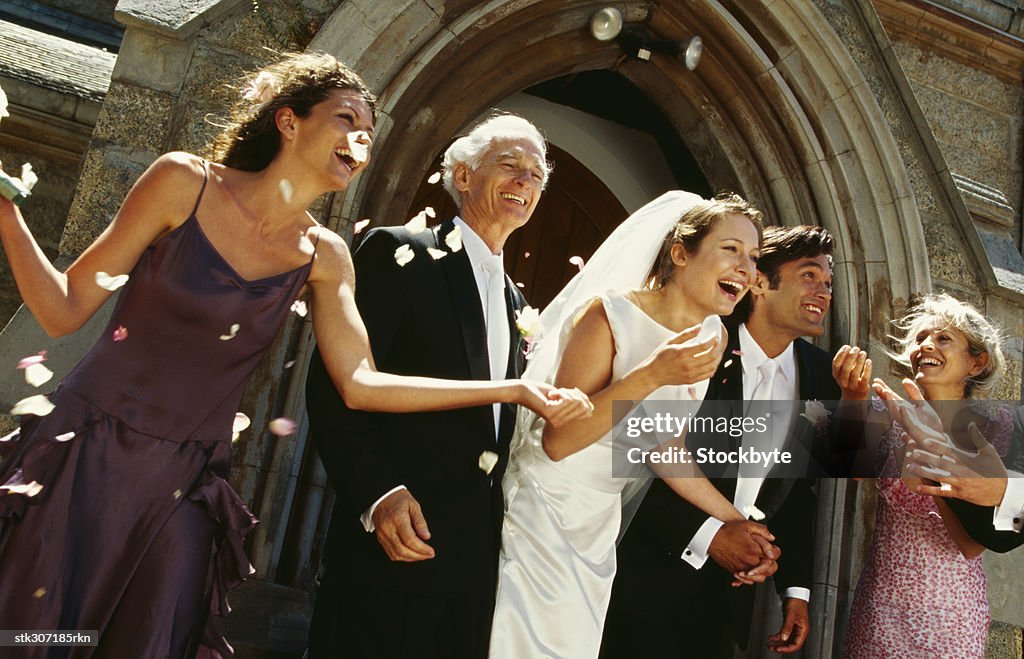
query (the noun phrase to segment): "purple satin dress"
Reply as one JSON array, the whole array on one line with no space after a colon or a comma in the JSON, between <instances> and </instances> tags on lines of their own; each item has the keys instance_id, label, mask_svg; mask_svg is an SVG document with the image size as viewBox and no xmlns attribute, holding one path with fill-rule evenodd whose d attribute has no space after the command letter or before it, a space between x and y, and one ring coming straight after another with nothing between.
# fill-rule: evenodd
<instances>
[{"instance_id":1,"label":"purple satin dress","mask_svg":"<svg viewBox=\"0 0 1024 659\"><path fill-rule=\"evenodd\" d=\"M232 426L244 389L260 357L272 343L310 272L312 261L292 271L254 281L241 278L207 240L196 217L199 199L189 219L145 251L132 271L103 336L49 397L55 408L47 417L24 416L19 432L1 444L0 483L36 481L44 487L36 496L0 495L0 629L100 630L100 647L5 649L4 657L230 657L230 648L209 622L209 613L227 613L226 591L253 572L241 542L256 521L226 480L230 470ZM234 323L240 326L234 338L223 340ZM114 340L117 328L127 329L126 339Z\"/></svg>"}]
</instances>

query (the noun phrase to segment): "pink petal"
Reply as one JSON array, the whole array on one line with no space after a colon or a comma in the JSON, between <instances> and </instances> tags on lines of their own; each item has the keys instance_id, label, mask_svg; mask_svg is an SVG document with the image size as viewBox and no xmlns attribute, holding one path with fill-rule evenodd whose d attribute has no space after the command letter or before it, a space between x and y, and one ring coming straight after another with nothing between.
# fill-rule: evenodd
<instances>
[{"instance_id":1,"label":"pink petal","mask_svg":"<svg viewBox=\"0 0 1024 659\"><path fill-rule=\"evenodd\" d=\"M584 260L578 256L574 256L569 259L569 263L577 266L581 271L585 264Z\"/></svg>"},{"instance_id":2,"label":"pink petal","mask_svg":"<svg viewBox=\"0 0 1024 659\"><path fill-rule=\"evenodd\" d=\"M736 356L741 357L743 356L743 352L739 349L735 349L731 351L731 354Z\"/></svg>"},{"instance_id":3,"label":"pink petal","mask_svg":"<svg viewBox=\"0 0 1024 659\"><path fill-rule=\"evenodd\" d=\"M118 342L124 341L128 336L128 330L123 326L119 326L112 334L113 341Z\"/></svg>"},{"instance_id":4,"label":"pink petal","mask_svg":"<svg viewBox=\"0 0 1024 659\"><path fill-rule=\"evenodd\" d=\"M22 358L19 362L17 368L22 369L34 364L38 364L47 360L47 351L42 349L38 354Z\"/></svg>"},{"instance_id":5,"label":"pink petal","mask_svg":"<svg viewBox=\"0 0 1024 659\"><path fill-rule=\"evenodd\" d=\"M273 434L280 437L290 435L295 433L297 429L297 423L290 419L282 417L272 420L268 425L268 430Z\"/></svg>"},{"instance_id":6,"label":"pink petal","mask_svg":"<svg viewBox=\"0 0 1024 659\"><path fill-rule=\"evenodd\" d=\"M529 258L530 258L531 253L528 251L527 250L524 254L524 258L528 259Z\"/></svg>"},{"instance_id":7,"label":"pink petal","mask_svg":"<svg viewBox=\"0 0 1024 659\"><path fill-rule=\"evenodd\" d=\"M364 219L355 223L354 228L354 235L358 235L362 231L371 223L371 219Z\"/></svg>"}]
</instances>

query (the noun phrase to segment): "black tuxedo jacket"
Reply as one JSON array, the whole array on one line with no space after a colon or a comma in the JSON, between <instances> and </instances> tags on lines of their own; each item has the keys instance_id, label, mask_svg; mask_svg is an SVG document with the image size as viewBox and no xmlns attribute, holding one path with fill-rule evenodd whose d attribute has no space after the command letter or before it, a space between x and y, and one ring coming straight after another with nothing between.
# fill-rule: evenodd
<instances>
[{"instance_id":1,"label":"black tuxedo jacket","mask_svg":"<svg viewBox=\"0 0 1024 659\"><path fill-rule=\"evenodd\" d=\"M699 572L680 558L696 532L707 519L707 514L681 498L660 480L654 480L618 547L619 579L635 579L637 583L616 583L616 591L629 599L631 606L646 608L653 619L678 619L680 608L693 601L689 595L701 584L732 591L728 594L731 622L737 642L744 647L753 604L753 588L730 588L731 578L710 557ZM769 477L762 484L756 502L782 553L774 579L779 592L789 587L811 588L813 531L815 504L811 478ZM700 415L718 415L722 409L742 415L743 377L741 358L729 358L739 344L737 327L729 327L730 336L725 358L711 381ZM831 376L831 355L799 338L794 345L801 400L836 401L841 391ZM827 441L827 435L815 429L806 417L794 416L786 448ZM725 437L704 437L695 435L688 438L687 443L691 450L700 445L736 446L736 440ZM711 480L727 499L732 500L736 484L735 478L718 478ZM645 564L643 569L629 569L628 563ZM712 401L731 401L723 406Z\"/></svg>"},{"instance_id":2,"label":"black tuxedo jacket","mask_svg":"<svg viewBox=\"0 0 1024 659\"><path fill-rule=\"evenodd\" d=\"M1016 548L1024 544L1024 532L1006 531L996 531L993 525L994 508L984 507L954 498L946 499L970 536L976 541L991 550L1004 553ZM1015 411L1013 439L1010 453L1004 461L1008 469L1024 474L1024 404Z\"/></svg>"},{"instance_id":3,"label":"black tuxedo jacket","mask_svg":"<svg viewBox=\"0 0 1024 659\"><path fill-rule=\"evenodd\" d=\"M514 422L514 406L503 405L497 443L491 405L440 412L393 414L359 412L346 408L327 374L318 352L313 353L306 390L311 432L337 497L327 547L327 567L341 583L407 593L443 597L482 587L493 587L503 509L500 484ZM381 228L368 233L354 254L357 305L366 325L377 369L388 372L453 379L490 379L484 312L466 251L451 252L444 239L455 225L448 221L413 236L403 228ZM392 562L358 519L374 502L397 485L405 485L420 504L432 536L428 543L437 551L434 559L414 563ZM525 305L522 295L506 275L506 297L510 335L508 376L516 378L524 366L513 312ZM489 476L477 466L482 451L498 452L500 460ZM401 268L394 259L395 250L405 243L415 252L413 260ZM437 261L427 253L427 247L449 252Z\"/></svg>"}]
</instances>

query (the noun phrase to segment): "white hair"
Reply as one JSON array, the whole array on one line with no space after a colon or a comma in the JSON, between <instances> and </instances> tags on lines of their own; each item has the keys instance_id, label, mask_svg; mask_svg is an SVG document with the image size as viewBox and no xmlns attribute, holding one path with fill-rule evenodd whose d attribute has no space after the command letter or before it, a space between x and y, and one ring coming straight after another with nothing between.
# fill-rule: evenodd
<instances>
[{"instance_id":1,"label":"white hair","mask_svg":"<svg viewBox=\"0 0 1024 659\"><path fill-rule=\"evenodd\" d=\"M526 139L535 143L540 150L543 179L542 188L546 186L551 168L547 161L547 143L537 127L523 117L506 113L495 113L472 129L468 134L455 140L445 152L442 162L443 185L458 207L462 207L462 194L455 186L453 178L454 169L458 163L463 163L472 170L477 169L484 154L494 141L506 139Z\"/></svg>"}]
</instances>

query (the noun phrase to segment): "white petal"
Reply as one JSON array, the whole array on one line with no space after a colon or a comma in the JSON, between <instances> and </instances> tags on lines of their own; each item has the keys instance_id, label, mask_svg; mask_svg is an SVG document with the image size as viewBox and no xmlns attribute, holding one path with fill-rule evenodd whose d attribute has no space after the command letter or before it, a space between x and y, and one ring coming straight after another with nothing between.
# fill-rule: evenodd
<instances>
[{"instance_id":1,"label":"white petal","mask_svg":"<svg viewBox=\"0 0 1024 659\"><path fill-rule=\"evenodd\" d=\"M0 90L0 118L10 116L8 109L8 99L5 93L1 87Z\"/></svg>"},{"instance_id":2,"label":"white petal","mask_svg":"<svg viewBox=\"0 0 1024 659\"><path fill-rule=\"evenodd\" d=\"M29 365L24 369L26 382L33 387L39 387L49 381L54 375L52 371L42 364L38 363Z\"/></svg>"},{"instance_id":3,"label":"white petal","mask_svg":"<svg viewBox=\"0 0 1024 659\"><path fill-rule=\"evenodd\" d=\"M56 436L55 440L59 442L65 442L70 440L75 437L75 432L64 433Z\"/></svg>"},{"instance_id":4,"label":"white petal","mask_svg":"<svg viewBox=\"0 0 1024 659\"><path fill-rule=\"evenodd\" d=\"M306 317L308 309L305 300L296 300L291 306L291 311L295 313L301 317Z\"/></svg>"},{"instance_id":5,"label":"white petal","mask_svg":"<svg viewBox=\"0 0 1024 659\"><path fill-rule=\"evenodd\" d=\"M436 214L433 208L429 206L426 206L423 211L428 217L432 218L436 218Z\"/></svg>"},{"instance_id":6,"label":"white petal","mask_svg":"<svg viewBox=\"0 0 1024 659\"><path fill-rule=\"evenodd\" d=\"M232 429L233 432L237 433L242 431L249 427L251 423L250 419L245 413L237 412L234 418Z\"/></svg>"},{"instance_id":7,"label":"white petal","mask_svg":"<svg viewBox=\"0 0 1024 659\"><path fill-rule=\"evenodd\" d=\"M25 484L10 484L0 485L0 490L6 490L10 493L15 494L22 494L28 497L33 497L43 490L43 486L35 481Z\"/></svg>"},{"instance_id":8,"label":"white petal","mask_svg":"<svg viewBox=\"0 0 1024 659\"><path fill-rule=\"evenodd\" d=\"M7 442L20 435L20 429L16 429L10 433L0 438L0 442Z\"/></svg>"},{"instance_id":9,"label":"white petal","mask_svg":"<svg viewBox=\"0 0 1024 659\"><path fill-rule=\"evenodd\" d=\"M433 173L428 177L427 182L430 184L434 184L438 183L441 179L442 174L438 171Z\"/></svg>"},{"instance_id":10,"label":"white petal","mask_svg":"<svg viewBox=\"0 0 1024 659\"><path fill-rule=\"evenodd\" d=\"M35 592L34 590L33 596L34 598L39 599L45 596L46 592L47 592L45 588L40 587Z\"/></svg>"},{"instance_id":11,"label":"white petal","mask_svg":"<svg viewBox=\"0 0 1024 659\"><path fill-rule=\"evenodd\" d=\"M290 360L284 363L284 368L287 369L291 368L296 363L295 360Z\"/></svg>"},{"instance_id":12,"label":"white petal","mask_svg":"<svg viewBox=\"0 0 1024 659\"><path fill-rule=\"evenodd\" d=\"M290 204L294 194L294 190L292 185L288 179L282 178L279 182L278 187L283 199L286 204Z\"/></svg>"},{"instance_id":13,"label":"white petal","mask_svg":"<svg viewBox=\"0 0 1024 659\"><path fill-rule=\"evenodd\" d=\"M952 488L951 484L947 483L941 483L940 486L940 491L948 492L952 492Z\"/></svg>"},{"instance_id":14,"label":"white petal","mask_svg":"<svg viewBox=\"0 0 1024 659\"><path fill-rule=\"evenodd\" d=\"M49 414L55 407L45 395L34 395L18 401L10 411L10 415L29 415L44 416Z\"/></svg>"},{"instance_id":15,"label":"white petal","mask_svg":"<svg viewBox=\"0 0 1024 659\"><path fill-rule=\"evenodd\" d=\"M20 179L27 190L31 190L38 181L37 175L32 171L32 167L30 163L23 163Z\"/></svg>"},{"instance_id":16,"label":"white petal","mask_svg":"<svg viewBox=\"0 0 1024 659\"><path fill-rule=\"evenodd\" d=\"M445 237L445 242L452 252L459 252L462 248L462 232L460 226L455 226L453 230Z\"/></svg>"},{"instance_id":17,"label":"white petal","mask_svg":"<svg viewBox=\"0 0 1024 659\"><path fill-rule=\"evenodd\" d=\"M730 359L723 364L724 369L730 367L734 360Z\"/></svg>"},{"instance_id":18,"label":"white petal","mask_svg":"<svg viewBox=\"0 0 1024 659\"><path fill-rule=\"evenodd\" d=\"M403 267L413 259L415 255L410 246L406 244L396 249L394 256L395 261L399 266Z\"/></svg>"},{"instance_id":19,"label":"white petal","mask_svg":"<svg viewBox=\"0 0 1024 659\"><path fill-rule=\"evenodd\" d=\"M175 500L180 499L183 493L180 489L176 489L172 494L172 496Z\"/></svg>"},{"instance_id":20,"label":"white petal","mask_svg":"<svg viewBox=\"0 0 1024 659\"><path fill-rule=\"evenodd\" d=\"M427 225L426 217L427 217L425 212L422 211L418 213L404 225L406 230L411 234L415 235L425 230Z\"/></svg>"},{"instance_id":21,"label":"white petal","mask_svg":"<svg viewBox=\"0 0 1024 659\"><path fill-rule=\"evenodd\" d=\"M447 252L437 249L428 247L427 250L428 254L435 260L439 260L447 255Z\"/></svg>"},{"instance_id":22,"label":"white petal","mask_svg":"<svg viewBox=\"0 0 1024 659\"><path fill-rule=\"evenodd\" d=\"M354 235L358 235L362 231L370 224L371 220L369 219L364 219L355 223L354 228Z\"/></svg>"},{"instance_id":23,"label":"white petal","mask_svg":"<svg viewBox=\"0 0 1024 659\"><path fill-rule=\"evenodd\" d=\"M268 430L273 434L280 437L290 435L295 433L297 429L297 423L290 419L282 417L272 420L268 425Z\"/></svg>"},{"instance_id":24,"label":"white petal","mask_svg":"<svg viewBox=\"0 0 1024 659\"><path fill-rule=\"evenodd\" d=\"M569 263L577 266L581 271L585 264L583 258L578 256L574 256L569 259Z\"/></svg>"},{"instance_id":25,"label":"white petal","mask_svg":"<svg viewBox=\"0 0 1024 659\"><path fill-rule=\"evenodd\" d=\"M106 290L113 291L121 287L129 280L129 274L123 274L114 276L102 271L96 272L95 279L97 285Z\"/></svg>"},{"instance_id":26,"label":"white petal","mask_svg":"<svg viewBox=\"0 0 1024 659\"><path fill-rule=\"evenodd\" d=\"M498 454L492 451L486 450L480 454L478 461L478 467L486 474L490 474L494 467L497 463L499 458Z\"/></svg>"},{"instance_id":27,"label":"white petal","mask_svg":"<svg viewBox=\"0 0 1024 659\"><path fill-rule=\"evenodd\" d=\"M222 335L218 338L222 341L227 341L233 339L237 334L240 328L240 324L234 323L236 324L232 324L229 330L229 333L225 335Z\"/></svg>"},{"instance_id":28,"label":"white petal","mask_svg":"<svg viewBox=\"0 0 1024 659\"><path fill-rule=\"evenodd\" d=\"M348 147L352 158L358 163L362 163L368 161L369 152L369 148L368 144L369 138L368 134L364 131L354 131L347 134Z\"/></svg>"}]
</instances>

